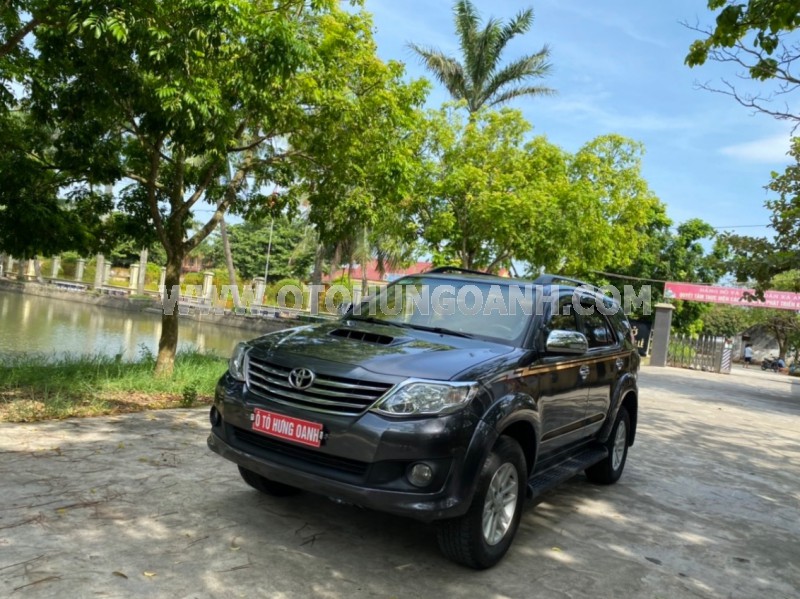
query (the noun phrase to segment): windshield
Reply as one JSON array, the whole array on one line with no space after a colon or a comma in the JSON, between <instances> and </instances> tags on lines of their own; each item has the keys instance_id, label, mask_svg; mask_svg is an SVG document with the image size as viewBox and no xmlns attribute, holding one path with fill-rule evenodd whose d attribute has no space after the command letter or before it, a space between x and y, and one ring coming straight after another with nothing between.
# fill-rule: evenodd
<instances>
[{"instance_id":1,"label":"windshield","mask_svg":"<svg viewBox=\"0 0 800 599\"><path fill-rule=\"evenodd\" d=\"M366 299L359 305L355 305L346 317L351 320L364 320L405 327L470 337L480 337L505 342L519 342L523 337L532 312L533 301L531 288L515 284L505 284L436 278L418 276L405 278L385 288L377 295Z\"/></svg>"}]
</instances>

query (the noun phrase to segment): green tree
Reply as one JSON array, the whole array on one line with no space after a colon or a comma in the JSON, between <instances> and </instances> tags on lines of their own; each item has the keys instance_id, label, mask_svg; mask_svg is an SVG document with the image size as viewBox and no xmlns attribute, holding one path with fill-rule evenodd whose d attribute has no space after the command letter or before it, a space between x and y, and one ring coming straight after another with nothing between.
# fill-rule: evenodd
<instances>
[{"instance_id":1,"label":"green tree","mask_svg":"<svg viewBox=\"0 0 800 599\"><path fill-rule=\"evenodd\" d=\"M717 239L717 233L709 224L699 219L690 219L674 228L671 220L663 212L653 220L647 234L648 241L636 255L628 267L612 267L613 272L623 275L624 279L609 278L614 284L630 282L630 278L639 279L641 284L650 285L652 303L664 301L662 281L713 283L726 273L725 248ZM703 318L711 306L705 303L682 301L675 301L676 309L673 316L673 327L680 332L692 334L705 330ZM712 242L711 252L705 249ZM638 313L637 318L648 318Z\"/></svg>"},{"instance_id":2,"label":"green tree","mask_svg":"<svg viewBox=\"0 0 800 599\"><path fill-rule=\"evenodd\" d=\"M713 304L702 316L702 331L705 333L732 338L741 334L758 322L758 311L748 307L719 304Z\"/></svg>"},{"instance_id":3,"label":"green tree","mask_svg":"<svg viewBox=\"0 0 800 599\"><path fill-rule=\"evenodd\" d=\"M111 198L91 185L91 181L81 175L65 173L53 167L55 151L53 144L54 131L52 127L36 122L28 111L11 111L0 114L0 136L5 146L0 158L0 250L21 258L32 258L38 254L51 255L67 250L76 250L86 254L102 248L109 240L104 236L102 218L112 207Z\"/></svg>"},{"instance_id":4,"label":"green tree","mask_svg":"<svg viewBox=\"0 0 800 599\"><path fill-rule=\"evenodd\" d=\"M645 244L646 225L660 204L640 176L639 145L619 136L604 136L589 143L573 156L539 136L526 143L525 134L531 128L518 111L505 108L498 111L483 110L462 119L456 104L430 114L427 172L427 186L421 187L417 216L421 234L436 262L492 270L510 266L513 260L559 272L578 274L613 263L628 264Z\"/></svg>"},{"instance_id":5,"label":"green tree","mask_svg":"<svg viewBox=\"0 0 800 599\"><path fill-rule=\"evenodd\" d=\"M730 96L744 106L781 119L800 122L800 114L792 110L786 96L796 90L800 79L792 69L800 55L800 48L795 32L800 23L800 6L796 0L709 0L707 4L710 11L718 11L714 27L709 29L691 28L704 36L693 42L685 61L691 67L702 65L708 60L734 65L740 69L739 75L756 81L777 83L776 87L766 94L743 91L727 80L723 80L723 88L707 88Z\"/></svg>"},{"instance_id":6,"label":"green tree","mask_svg":"<svg viewBox=\"0 0 800 599\"><path fill-rule=\"evenodd\" d=\"M323 45L324 59L318 73L311 73L303 79L303 96L289 101L300 107L302 117L289 139L291 151L306 159L298 160L289 191L293 208L302 203L308 204L308 220L314 225L319 241L312 282L318 284L321 280L323 260L327 257L342 256L341 245L353 245L366 227L388 237L408 238L415 232L401 216L403 208L414 196L424 135L421 107L426 97L428 86L424 80L404 81L404 66L396 61L382 62L376 58L376 47L371 36L372 22L367 14L351 15L348 27L331 24L333 40ZM311 108L304 97L314 98Z\"/></svg>"},{"instance_id":7,"label":"green tree","mask_svg":"<svg viewBox=\"0 0 800 599\"><path fill-rule=\"evenodd\" d=\"M504 50L512 39L528 32L533 24L533 10L529 8L520 12L506 23L492 17L482 24L478 11L470 0L458 0L454 6L455 25L463 59L448 56L438 49L411 43L411 48L421 59L424 65L447 90L455 101L464 100L469 113L474 113L485 107L496 106L522 96L540 96L554 93L552 89L529 83L547 76L551 69L547 45L534 54L526 55L504 66L500 63Z\"/></svg>"},{"instance_id":8,"label":"green tree","mask_svg":"<svg viewBox=\"0 0 800 599\"><path fill-rule=\"evenodd\" d=\"M270 252L269 275L271 281L287 278L304 279L308 277L314 256L314 244L310 237L308 224L300 219L291 221L285 216L274 219ZM246 279L264 276L267 251L270 246L270 221L260 222L245 221L245 222L227 227L233 259L237 271ZM216 236L207 256L219 267L224 266L225 260L221 239Z\"/></svg>"},{"instance_id":9,"label":"green tree","mask_svg":"<svg viewBox=\"0 0 800 599\"><path fill-rule=\"evenodd\" d=\"M61 28L36 29L37 60L31 105L42 120L57 124L55 163L63 172L83 172L99 183L128 182L118 207L146 229L149 225L166 251L167 289L178 286L181 261L213 231L226 212L277 214L286 203L311 198L312 216L327 224L340 212L316 207L321 203L341 201L345 181L359 189L367 188L355 173L371 162L370 176L380 171L383 186L369 187L379 192L388 187L392 173L402 180L403 160L392 161L392 140L402 132L402 113L409 110L407 101L425 96L418 86L403 86L401 65L385 65L376 57L367 16L339 10L333 0L283 0L273 3L228 0L210 3L193 0L152 0L133 4L118 2L99 4L90 16ZM164 314L156 370L163 375L171 373L178 337L178 315ZM201 200L218 207L199 229L187 235L195 207ZM348 203L355 219L362 213L360 196ZM290 189L286 194L264 192L266 186ZM230 163L233 175L225 176ZM350 109L360 120L352 121Z\"/></svg>"}]
</instances>

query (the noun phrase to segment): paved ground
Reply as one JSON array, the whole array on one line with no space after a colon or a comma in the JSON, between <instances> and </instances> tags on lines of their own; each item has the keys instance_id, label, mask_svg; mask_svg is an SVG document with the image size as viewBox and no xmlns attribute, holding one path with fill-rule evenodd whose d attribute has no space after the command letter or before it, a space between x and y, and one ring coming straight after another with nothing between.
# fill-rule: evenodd
<instances>
[{"instance_id":1,"label":"paved ground","mask_svg":"<svg viewBox=\"0 0 800 599\"><path fill-rule=\"evenodd\" d=\"M738 369L730 376L649 367L642 372L640 431L621 482L612 488L594 487L578 476L526 512L513 549L498 567L479 574L448 563L439 556L430 527L309 496L286 500L269 499L241 484L234 467L206 450L206 411L188 410L29 425L0 425L0 597L303 597L326 598L383 597L579 598L586 597L704 597L761 598L798 597L800 583L800 382L780 375Z\"/></svg>"}]
</instances>

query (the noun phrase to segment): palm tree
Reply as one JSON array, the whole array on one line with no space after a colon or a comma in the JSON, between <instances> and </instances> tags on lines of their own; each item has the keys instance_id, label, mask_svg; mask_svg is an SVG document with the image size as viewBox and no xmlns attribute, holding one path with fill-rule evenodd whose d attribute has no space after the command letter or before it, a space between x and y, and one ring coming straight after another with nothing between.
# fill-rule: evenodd
<instances>
[{"instance_id":1,"label":"palm tree","mask_svg":"<svg viewBox=\"0 0 800 599\"><path fill-rule=\"evenodd\" d=\"M435 48L411 44L411 49L421 57L423 63L446 88L455 100L465 100L471 115L485 106L489 107L499 105L521 96L533 96L550 95L556 92L550 88L528 84L530 80L543 78L550 73L549 48L545 46L535 54L527 55L504 66L500 65L501 54L511 39L528 31L533 24L533 10L529 8L520 12L507 23L491 17L483 26L478 12L470 0L458 0L454 6L455 26L460 42L463 63Z\"/></svg>"}]
</instances>

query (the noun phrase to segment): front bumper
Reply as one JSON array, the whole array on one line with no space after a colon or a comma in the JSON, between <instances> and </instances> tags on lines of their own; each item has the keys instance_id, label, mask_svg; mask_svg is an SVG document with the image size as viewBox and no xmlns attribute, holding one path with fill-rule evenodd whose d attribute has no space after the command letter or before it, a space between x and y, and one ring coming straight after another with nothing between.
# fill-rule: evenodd
<instances>
[{"instance_id":1,"label":"front bumper","mask_svg":"<svg viewBox=\"0 0 800 599\"><path fill-rule=\"evenodd\" d=\"M486 424L466 414L419 420L391 420L369 413L357 418L332 418L323 423L328 434L324 447L311 449L262 435L251 430L250 415L255 406L297 417L308 418L308 414L266 403L253 397L241 386L232 385L230 381L222 381L217 390L214 407L221 416L208 437L209 448L228 460L274 481L350 503L427 522L460 516L467 511L472 500L477 473L485 457L485 447L492 447L491 438L495 433ZM433 482L424 489L415 488L406 477L407 469L416 462L424 462L434 468Z\"/></svg>"}]
</instances>

